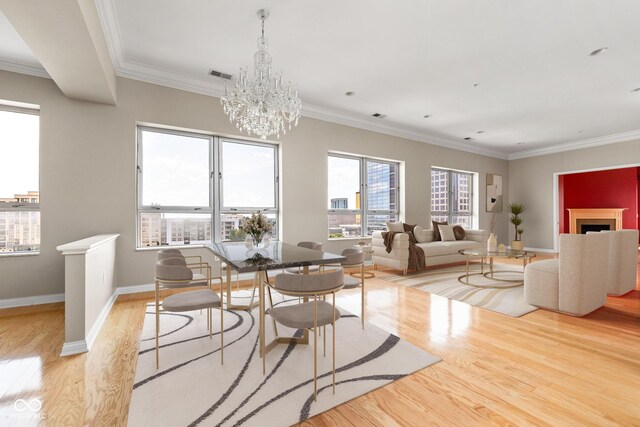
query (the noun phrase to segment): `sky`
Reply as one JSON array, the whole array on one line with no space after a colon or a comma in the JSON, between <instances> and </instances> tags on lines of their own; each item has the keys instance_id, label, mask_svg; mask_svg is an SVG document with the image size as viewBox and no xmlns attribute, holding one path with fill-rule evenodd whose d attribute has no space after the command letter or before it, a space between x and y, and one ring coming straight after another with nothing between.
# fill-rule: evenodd
<instances>
[{"instance_id":1,"label":"sky","mask_svg":"<svg viewBox=\"0 0 640 427\"><path fill-rule=\"evenodd\" d=\"M39 115L0 111L0 198L12 198L15 194L39 190Z\"/></svg>"},{"instance_id":2,"label":"sky","mask_svg":"<svg viewBox=\"0 0 640 427\"><path fill-rule=\"evenodd\" d=\"M210 147L208 138L189 137L163 133L143 131L142 167L143 181L143 205L157 204L165 206L209 206L209 179ZM222 146L223 164L223 191L224 207L275 207L274 160L275 150L269 147L223 142Z\"/></svg>"},{"instance_id":3,"label":"sky","mask_svg":"<svg viewBox=\"0 0 640 427\"><path fill-rule=\"evenodd\" d=\"M331 199L338 198L348 198L348 209L356 209L356 194L360 189L360 171L359 160L329 156L328 159L328 172L329 176L328 193L328 208L331 208Z\"/></svg>"}]
</instances>

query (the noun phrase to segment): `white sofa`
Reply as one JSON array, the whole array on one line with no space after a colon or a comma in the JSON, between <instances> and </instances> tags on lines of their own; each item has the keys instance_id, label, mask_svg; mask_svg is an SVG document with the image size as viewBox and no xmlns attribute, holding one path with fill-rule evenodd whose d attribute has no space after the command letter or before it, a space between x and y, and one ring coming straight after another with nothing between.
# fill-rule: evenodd
<instances>
[{"instance_id":1,"label":"white sofa","mask_svg":"<svg viewBox=\"0 0 640 427\"><path fill-rule=\"evenodd\" d=\"M484 230L465 230L465 240L447 241L433 241L433 229L424 229L425 241L417 244L425 252L425 261L427 266L441 265L465 261L466 257L457 253L460 249L482 248L486 247L487 235ZM372 234L372 244L374 269L378 266L383 266L403 271L403 275L407 274L409 254L409 237L407 233L400 234L396 234L392 243L392 250L387 254L382 235L382 231L377 231Z\"/></svg>"}]
</instances>

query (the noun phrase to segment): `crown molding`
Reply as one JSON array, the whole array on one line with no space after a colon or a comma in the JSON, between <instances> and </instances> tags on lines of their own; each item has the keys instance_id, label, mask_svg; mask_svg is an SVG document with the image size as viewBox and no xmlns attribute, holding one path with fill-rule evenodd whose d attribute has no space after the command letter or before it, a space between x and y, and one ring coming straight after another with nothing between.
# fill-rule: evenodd
<instances>
[{"instance_id":1,"label":"crown molding","mask_svg":"<svg viewBox=\"0 0 640 427\"><path fill-rule=\"evenodd\" d=\"M124 47L121 35L120 28L116 13L114 0L98 0L95 2L99 19L102 25L111 59L116 72L121 65L121 62L124 57Z\"/></svg>"},{"instance_id":2,"label":"crown molding","mask_svg":"<svg viewBox=\"0 0 640 427\"><path fill-rule=\"evenodd\" d=\"M479 147L473 147L457 141L435 136L420 132L410 131L399 127L386 124L372 123L371 120L381 120L379 119L364 119L358 116L309 104L303 104L302 115L307 117L334 123L371 131L379 133L398 137L460 151L502 159L507 159L507 154Z\"/></svg>"},{"instance_id":3,"label":"crown molding","mask_svg":"<svg viewBox=\"0 0 640 427\"><path fill-rule=\"evenodd\" d=\"M586 139L554 146L522 151L513 153L508 156L508 160L513 160L531 157L534 157L563 152L599 146L618 143L640 139L640 129L631 131L591 138Z\"/></svg>"},{"instance_id":4,"label":"crown molding","mask_svg":"<svg viewBox=\"0 0 640 427\"><path fill-rule=\"evenodd\" d=\"M399 127L370 122L378 119L364 119L355 115L328 109L318 106L304 103L301 113L302 116L380 133L448 148L501 159L507 159L507 154L482 148L468 146L460 142L413 131L408 131ZM159 69L145 64L122 59L116 71L119 76L135 80L219 98L224 94L224 85L215 81L205 82L201 79L189 77L169 69Z\"/></svg>"},{"instance_id":5,"label":"crown molding","mask_svg":"<svg viewBox=\"0 0 640 427\"><path fill-rule=\"evenodd\" d=\"M587 139L554 146L508 153L479 147L474 147L455 140L404 129L398 126L373 122L369 119L352 114L304 103L302 111L303 116L334 123L430 144L456 150L507 160L514 160L621 142L640 139L640 130ZM207 82L202 79L185 76L173 70L161 69L126 59L125 53L116 11L115 0L97 0L98 14L104 29L114 67L118 76L149 83L210 96L219 97L224 93L224 83L213 80ZM1 61L0 68L4 68Z\"/></svg>"},{"instance_id":6,"label":"crown molding","mask_svg":"<svg viewBox=\"0 0 640 427\"><path fill-rule=\"evenodd\" d=\"M0 69L7 71L39 77L44 78L51 79L51 78L44 68L30 65L20 64L3 60L0 60Z\"/></svg>"},{"instance_id":7,"label":"crown molding","mask_svg":"<svg viewBox=\"0 0 640 427\"><path fill-rule=\"evenodd\" d=\"M114 0L97 1L98 14L106 35L112 60L118 76L135 80L219 98L224 94L224 84L214 80L207 82L197 78L189 77L169 69L160 69L138 62L128 60L125 55ZM460 142L413 131L408 131L396 126L384 125L350 114L304 103L301 114L306 117L344 125L439 146L452 149L503 159L507 159L507 154L478 147L472 147Z\"/></svg>"}]
</instances>

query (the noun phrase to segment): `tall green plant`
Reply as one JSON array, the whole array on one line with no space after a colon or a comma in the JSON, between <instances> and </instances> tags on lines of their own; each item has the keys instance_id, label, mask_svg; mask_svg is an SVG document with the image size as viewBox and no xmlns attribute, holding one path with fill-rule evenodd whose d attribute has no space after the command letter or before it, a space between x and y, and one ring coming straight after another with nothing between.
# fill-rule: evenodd
<instances>
[{"instance_id":1,"label":"tall green plant","mask_svg":"<svg viewBox=\"0 0 640 427\"><path fill-rule=\"evenodd\" d=\"M517 241L521 240L524 230L518 227L522 224L522 219L520 216L526 209L526 205L523 203L519 203L515 202L509 204L507 208L511 215L510 218L510 222L514 225L515 231L515 240Z\"/></svg>"}]
</instances>

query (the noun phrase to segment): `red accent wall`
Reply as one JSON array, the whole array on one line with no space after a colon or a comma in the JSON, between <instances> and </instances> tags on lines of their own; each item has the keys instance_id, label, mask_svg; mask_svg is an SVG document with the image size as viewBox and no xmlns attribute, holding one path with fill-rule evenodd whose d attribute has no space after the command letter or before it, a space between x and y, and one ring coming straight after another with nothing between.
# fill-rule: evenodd
<instances>
[{"instance_id":1,"label":"red accent wall","mask_svg":"<svg viewBox=\"0 0 640 427\"><path fill-rule=\"evenodd\" d=\"M559 176L559 207L561 211L560 233L569 233L569 219L568 208L628 208L623 213L623 229L639 229L638 218L638 213L640 209L640 192L638 176L640 172L640 167L629 168L569 174Z\"/></svg>"}]
</instances>

